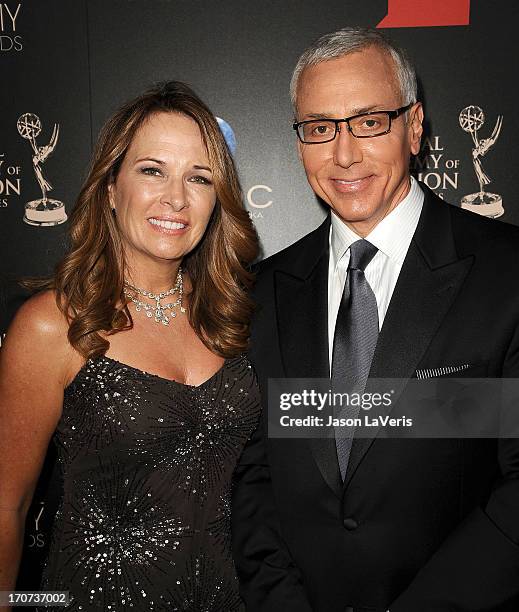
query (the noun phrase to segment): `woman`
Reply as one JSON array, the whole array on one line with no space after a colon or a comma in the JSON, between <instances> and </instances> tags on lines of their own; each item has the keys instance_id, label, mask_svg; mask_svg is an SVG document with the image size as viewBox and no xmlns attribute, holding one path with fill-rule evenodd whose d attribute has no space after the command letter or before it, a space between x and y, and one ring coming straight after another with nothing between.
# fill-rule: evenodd
<instances>
[{"instance_id":1,"label":"woman","mask_svg":"<svg viewBox=\"0 0 519 612\"><path fill-rule=\"evenodd\" d=\"M176 81L158 86L121 108L102 129L90 172L71 218L71 249L43 290L26 302L15 317L2 350L0 381L0 582L2 590L14 589L25 518L50 438L55 436L63 480L63 497L54 528L43 589L70 591L70 610L156 610L225 611L242 610L230 550L229 514L231 474L241 450L256 424L259 410L258 390L250 367L244 356L252 307L247 292L252 279L246 268L257 255L257 238L244 208L233 162L214 116L188 87Z\"/></svg>"}]
</instances>

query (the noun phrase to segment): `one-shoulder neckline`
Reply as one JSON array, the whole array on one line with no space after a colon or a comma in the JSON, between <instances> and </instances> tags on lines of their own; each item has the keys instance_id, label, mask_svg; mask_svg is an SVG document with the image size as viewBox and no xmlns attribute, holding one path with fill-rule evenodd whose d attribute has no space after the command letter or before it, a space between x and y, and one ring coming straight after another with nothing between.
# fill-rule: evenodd
<instances>
[{"instance_id":1,"label":"one-shoulder neckline","mask_svg":"<svg viewBox=\"0 0 519 612\"><path fill-rule=\"evenodd\" d=\"M164 377L136 367L105 355L102 355L97 357L91 358L86 361L66 388L69 388L76 380L83 371L90 365L104 360L128 370L130 370L146 376L152 379L160 380L177 386L195 390L203 388L210 383L225 370L230 360L229 358L225 358L223 364L207 379L198 385L193 385L181 382L177 380Z\"/></svg>"}]
</instances>

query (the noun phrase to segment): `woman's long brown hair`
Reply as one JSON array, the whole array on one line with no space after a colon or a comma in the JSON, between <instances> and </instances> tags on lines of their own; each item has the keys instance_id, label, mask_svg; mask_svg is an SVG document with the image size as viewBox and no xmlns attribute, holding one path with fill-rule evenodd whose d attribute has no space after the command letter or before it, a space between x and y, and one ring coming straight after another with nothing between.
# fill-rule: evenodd
<instances>
[{"instance_id":1,"label":"woman's long brown hair","mask_svg":"<svg viewBox=\"0 0 519 612\"><path fill-rule=\"evenodd\" d=\"M175 112L191 118L197 123L208 152L216 194L216 205L203 238L194 250L185 256L182 264L191 281L193 289L190 295L189 320L196 333L211 351L223 357L235 356L246 350L253 304L248 294L253 278L248 268L258 253L258 238L243 204L242 194L234 163L216 119L207 107L187 85L176 81L169 81L156 86L120 108L103 127L96 147L88 176L81 190L70 220L70 251L57 266L54 278L37 284L39 289L53 289L56 293L57 304L69 321L68 339L71 345L86 359L104 354L109 347L108 335L130 329L133 323L123 292L125 273L124 251L115 219L109 204L109 186L115 179L125 155L138 129L153 114L159 112Z\"/></svg>"}]
</instances>

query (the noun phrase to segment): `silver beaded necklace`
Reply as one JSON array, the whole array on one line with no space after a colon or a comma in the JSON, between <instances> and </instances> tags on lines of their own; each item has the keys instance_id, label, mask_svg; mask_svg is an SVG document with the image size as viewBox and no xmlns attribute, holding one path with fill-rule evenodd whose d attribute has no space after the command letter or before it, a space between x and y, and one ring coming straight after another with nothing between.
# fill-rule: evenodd
<instances>
[{"instance_id":1,"label":"silver beaded necklace","mask_svg":"<svg viewBox=\"0 0 519 612\"><path fill-rule=\"evenodd\" d=\"M169 325L170 318L175 318L177 314L176 310L178 306L181 313L185 313L186 309L182 306L183 290L183 279L182 268L179 266L175 284L172 288L165 292L155 294L136 287L125 281L124 295L135 305L135 310L139 313L142 309L148 318L154 317L155 322L165 325ZM161 304L161 300L173 294L178 294L176 301ZM135 296L135 293L144 297L156 301L155 305L150 304L141 300ZM167 314L169 310L169 317Z\"/></svg>"}]
</instances>

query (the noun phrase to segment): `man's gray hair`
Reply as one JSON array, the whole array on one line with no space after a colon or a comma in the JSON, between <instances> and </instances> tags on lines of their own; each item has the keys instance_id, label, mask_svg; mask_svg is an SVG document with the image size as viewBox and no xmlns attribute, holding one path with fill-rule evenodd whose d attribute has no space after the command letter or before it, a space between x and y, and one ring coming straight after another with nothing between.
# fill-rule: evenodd
<instances>
[{"instance_id":1,"label":"man's gray hair","mask_svg":"<svg viewBox=\"0 0 519 612\"><path fill-rule=\"evenodd\" d=\"M388 39L377 30L368 28L354 27L346 27L336 31L322 36L306 49L299 59L295 67L290 84L290 94L294 112L298 112L296 106L298 85L301 75L306 68L329 60L336 59L348 54L362 50L368 47L374 46L387 53L393 58L397 78L399 83L403 106L416 102L417 94L417 84L415 70L405 52Z\"/></svg>"}]
</instances>

